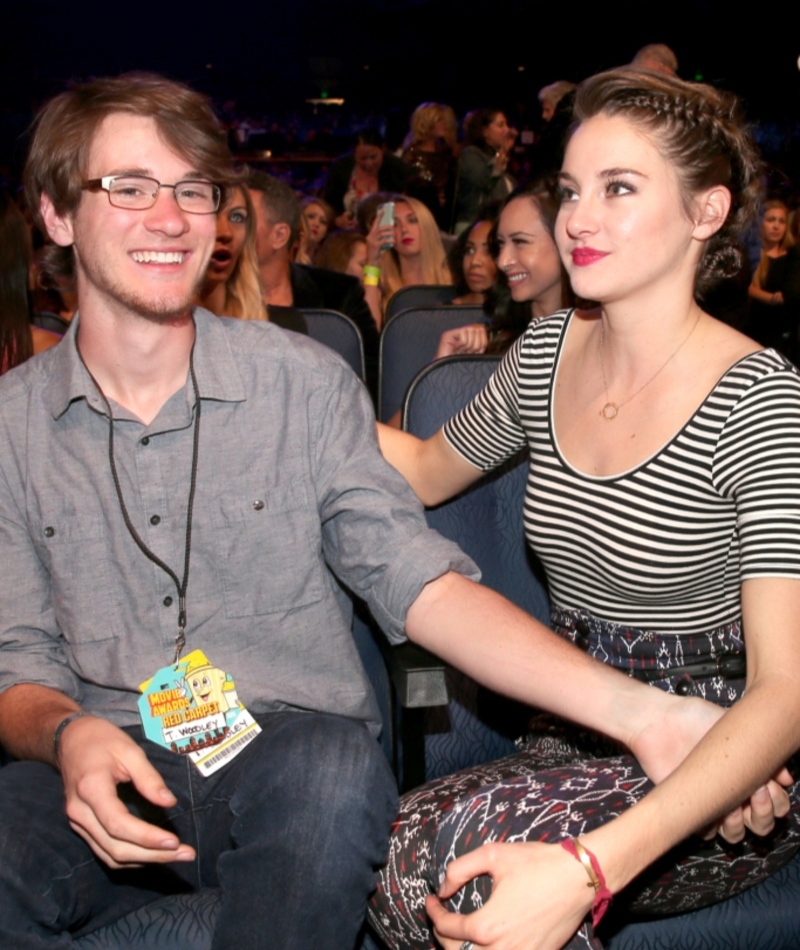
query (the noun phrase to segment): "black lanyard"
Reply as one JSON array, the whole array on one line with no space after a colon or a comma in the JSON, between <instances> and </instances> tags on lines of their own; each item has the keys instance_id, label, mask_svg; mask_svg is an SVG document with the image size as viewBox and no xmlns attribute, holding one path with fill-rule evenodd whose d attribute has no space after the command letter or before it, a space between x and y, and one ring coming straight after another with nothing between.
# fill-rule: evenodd
<instances>
[{"instance_id":1,"label":"black lanyard","mask_svg":"<svg viewBox=\"0 0 800 950\"><path fill-rule=\"evenodd\" d=\"M125 503L115 462L113 416L110 404L103 391L87 367L78 348L78 354L86 370L105 404L109 420L109 459L112 476L124 521L132 538L145 556L171 577L176 586L179 600L178 623L178 633L175 640L175 655L173 663L177 664L185 643L186 615L186 597L189 575L192 521L197 475L201 402L193 362L194 344L190 353L189 370L195 398L195 409L193 431L193 449L185 537L185 551L183 581L180 581L175 571L155 554L144 542L132 522Z\"/></svg>"}]
</instances>

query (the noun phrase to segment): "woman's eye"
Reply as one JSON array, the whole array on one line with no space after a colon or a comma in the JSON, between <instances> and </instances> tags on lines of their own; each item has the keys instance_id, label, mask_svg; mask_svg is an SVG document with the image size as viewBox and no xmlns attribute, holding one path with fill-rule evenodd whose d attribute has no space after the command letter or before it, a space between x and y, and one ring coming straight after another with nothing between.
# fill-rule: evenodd
<instances>
[{"instance_id":1,"label":"woman's eye","mask_svg":"<svg viewBox=\"0 0 800 950\"><path fill-rule=\"evenodd\" d=\"M629 183L622 181L610 181L607 185L607 194L614 196L620 196L630 194L635 192L635 188Z\"/></svg>"},{"instance_id":2,"label":"woman's eye","mask_svg":"<svg viewBox=\"0 0 800 950\"><path fill-rule=\"evenodd\" d=\"M577 194L575 190L567 186L562 185L558 187L557 192L558 199L563 203L576 200Z\"/></svg>"},{"instance_id":3,"label":"woman's eye","mask_svg":"<svg viewBox=\"0 0 800 950\"><path fill-rule=\"evenodd\" d=\"M475 254L476 252L476 248L472 246L468 246L465 250L465 256L470 256Z\"/></svg>"},{"instance_id":4,"label":"woman's eye","mask_svg":"<svg viewBox=\"0 0 800 950\"><path fill-rule=\"evenodd\" d=\"M247 216L244 212L234 211L229 216L229 221L234 224L246 224L247 220Z\"/></svg>"}]
</instances>

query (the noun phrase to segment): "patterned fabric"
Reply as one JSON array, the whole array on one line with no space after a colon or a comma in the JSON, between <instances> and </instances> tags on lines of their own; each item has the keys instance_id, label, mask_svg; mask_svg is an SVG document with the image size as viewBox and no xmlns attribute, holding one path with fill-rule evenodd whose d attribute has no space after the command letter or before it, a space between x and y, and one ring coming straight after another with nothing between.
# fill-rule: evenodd
<instances>
[{"instance_id":1,"label":"patterned fabric","mask_svg":"<svg viewBox=\"0 0 800 950\"><path fill-rule=\"evenodd\" d=\"M542 713L533 720L531 734L520 741L520 753L436 780L404 796L391 838L389 858L370 908L370 922L388 946L396 950L429 950L434 946L424 908L425 897L436 890L451 860L490 841L554 841L583 834L616 817L639 800L653 787L634 758L609 739ZM639 915L655 917L684 912L718 902L756 884L783 866L800 847L800 786L792 789L793 810L771 836L729 845L720 838L708 843L692 837L659 860L614 901ZM584 612L553 610L554 629L616 667L675 671L652 685L674 692L694 693L728 706L742 695L742 680L724 680L720 677L692 678L678 668L742 652L741 629L736 623L698 637L667 637L597 620ZM450 902L453 909L465 912L479 908L492 890L488 879L479 878L466 887ZM587 922L568 947L598 950L603 946Z\"/></svg>"}]
</instances>

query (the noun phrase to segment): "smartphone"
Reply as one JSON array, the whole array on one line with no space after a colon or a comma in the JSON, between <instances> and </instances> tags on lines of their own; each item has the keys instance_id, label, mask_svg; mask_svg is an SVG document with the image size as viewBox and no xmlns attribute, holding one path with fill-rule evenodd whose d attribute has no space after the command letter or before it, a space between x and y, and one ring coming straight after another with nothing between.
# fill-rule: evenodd
<instances>
[{"instance_id":1,"label":"smartphone","mask_svg":"<svg viewBox=\"0 0 800 950\"><path fill-rule=\"evenodd\" d=\"M379 205L377 214L379 227L394 226L395 222L395 202L391 201ZM393 235L381 244L381 250L387 250L394 247L394 239Z\"/></svg>"}]
</instances>

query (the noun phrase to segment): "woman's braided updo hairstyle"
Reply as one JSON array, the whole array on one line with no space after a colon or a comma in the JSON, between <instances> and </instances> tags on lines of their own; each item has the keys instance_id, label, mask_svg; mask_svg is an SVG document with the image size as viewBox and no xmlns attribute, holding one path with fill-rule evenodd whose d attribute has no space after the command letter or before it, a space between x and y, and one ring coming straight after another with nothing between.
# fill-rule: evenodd
<instances>
[{"instance_id":1,"label":"woman's braided updo hairstyle","mask_svg":"<svg viewBox=\"0 0 800 950\"><path fill-rule=\"evenodd\" d=\"M623 116L650 136L663 155L671 161L677 173L687 214L693 218L695 195L717 185L724 185L731 193L731 207L723 226L708 240L696 274L695 295L701 298L719 282L738 273L744 259L738 241L755 219L759 211L761 163L756 146L745 124L738 101L733 94L664 75L624 67L592 76L580 85L575 98L573 131L583 122L596 115Z\"/></svg>"}]
</instances>

